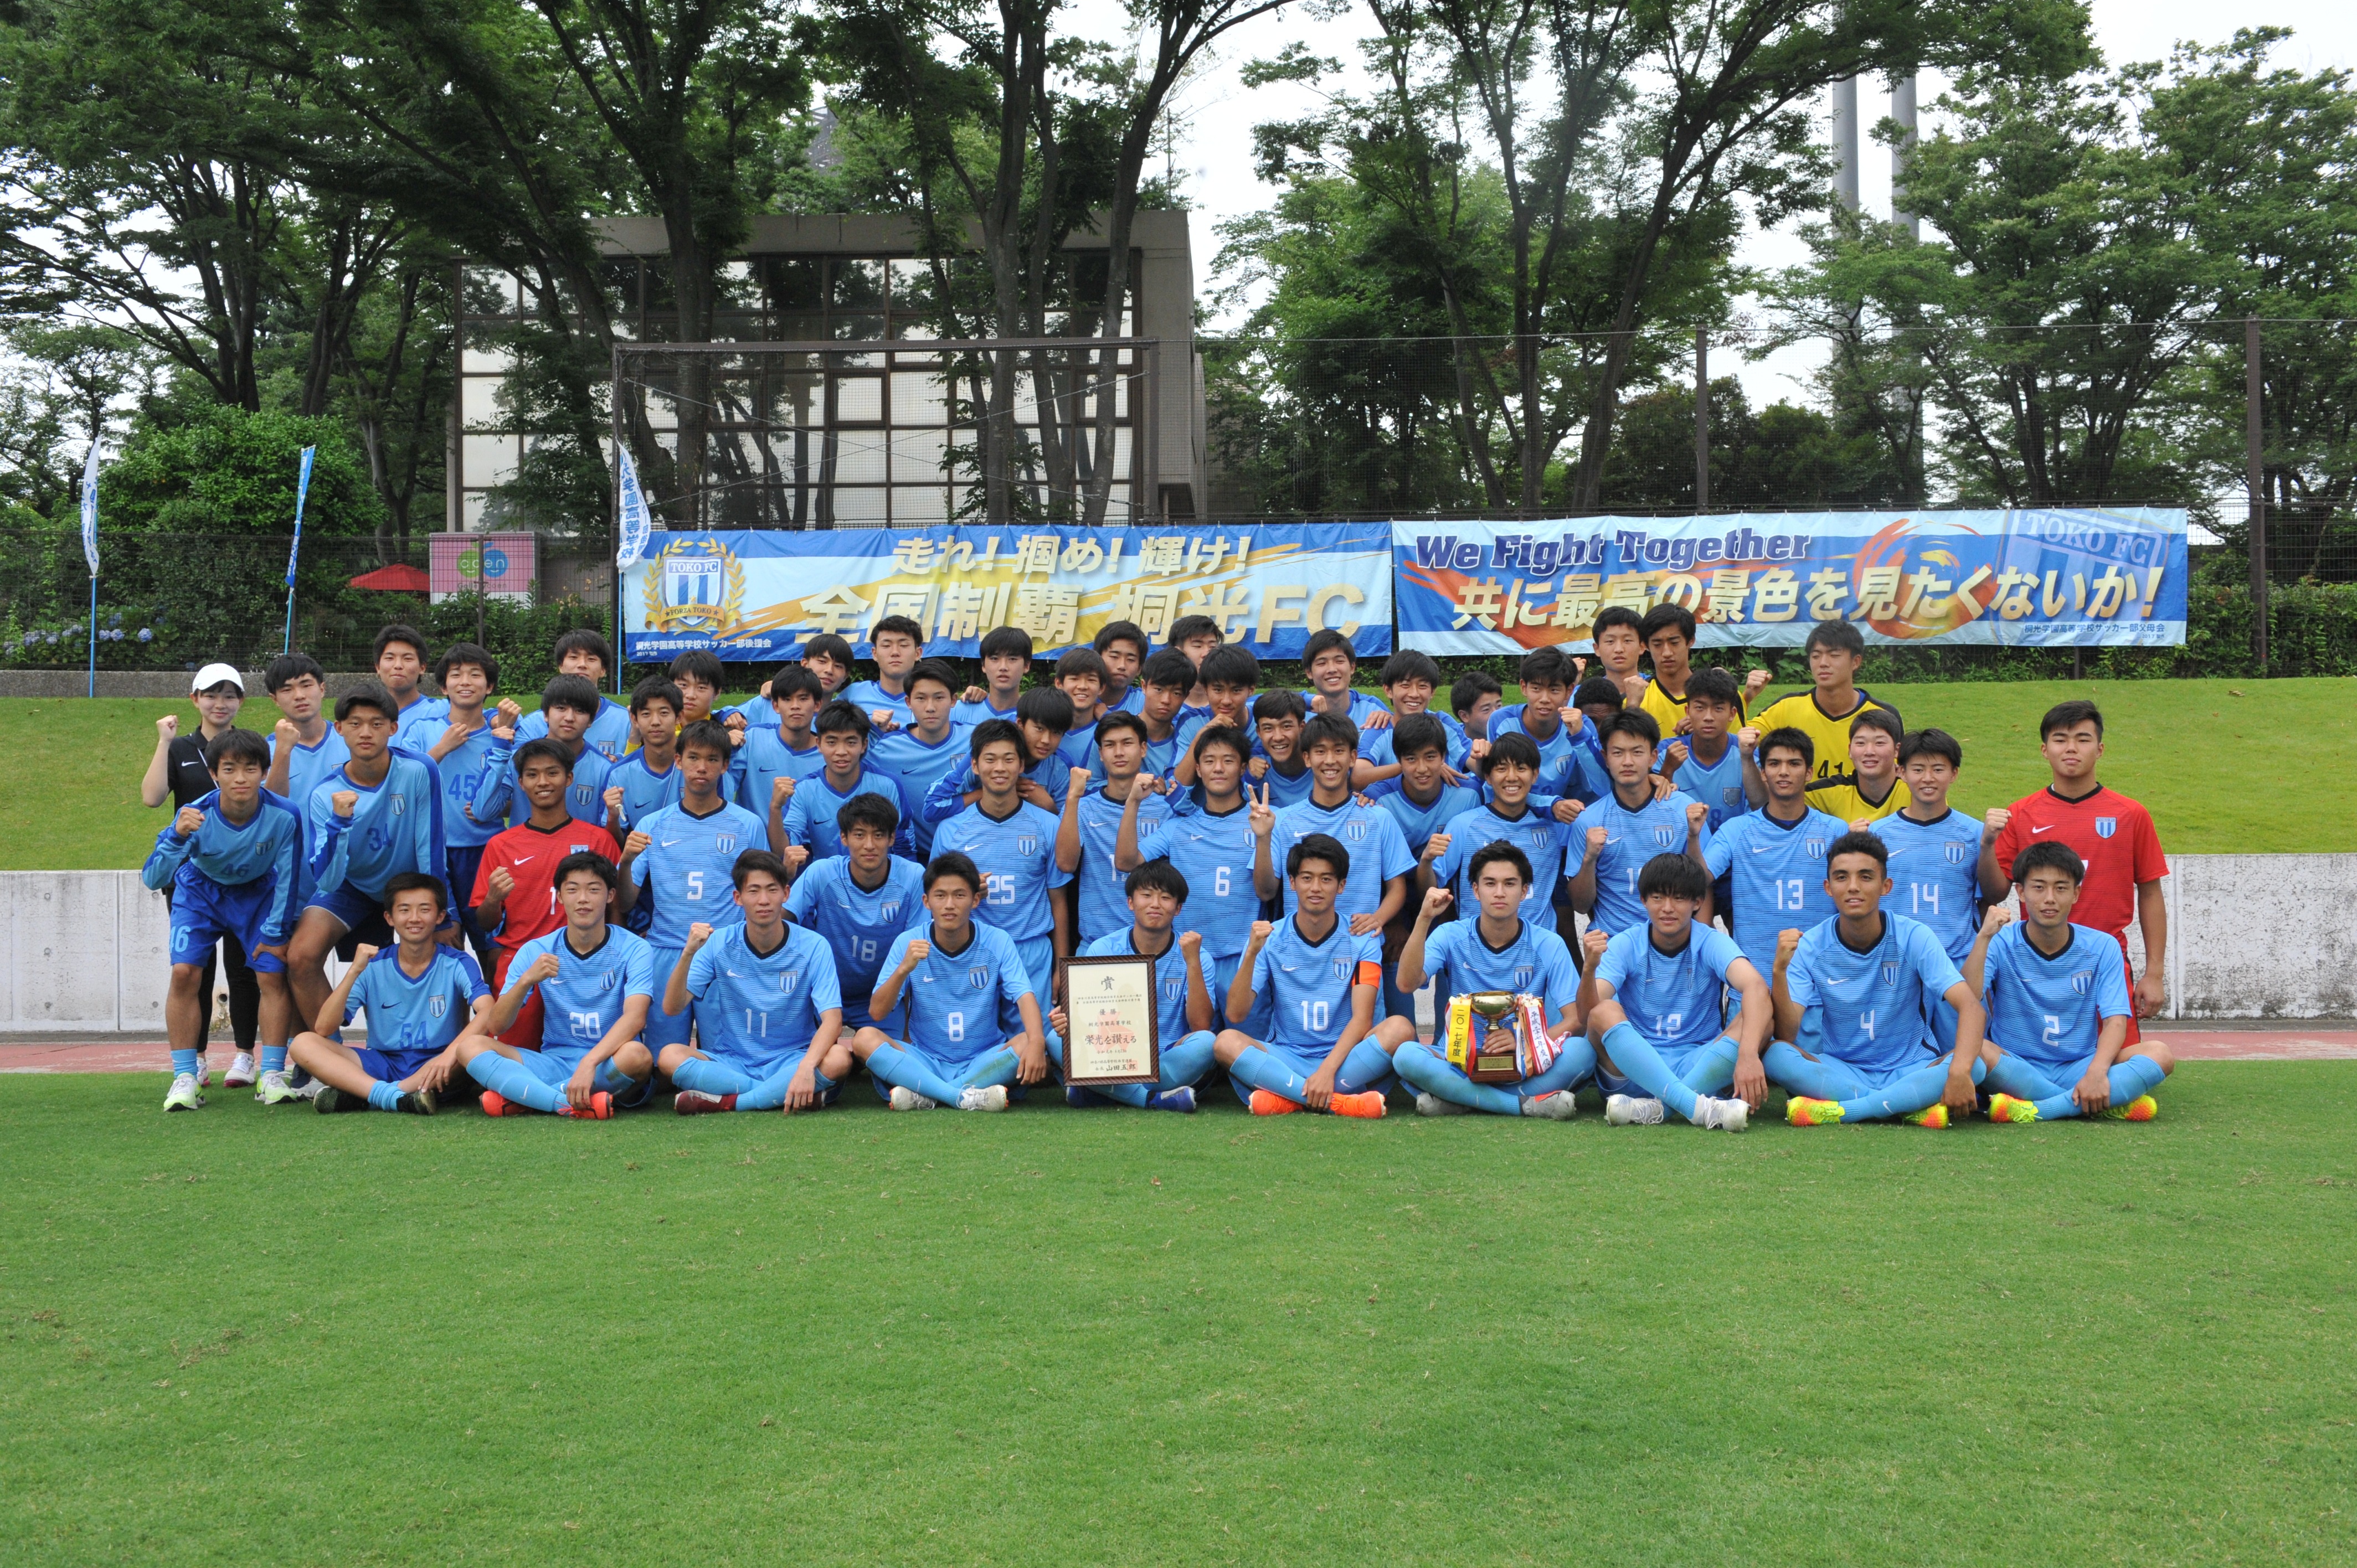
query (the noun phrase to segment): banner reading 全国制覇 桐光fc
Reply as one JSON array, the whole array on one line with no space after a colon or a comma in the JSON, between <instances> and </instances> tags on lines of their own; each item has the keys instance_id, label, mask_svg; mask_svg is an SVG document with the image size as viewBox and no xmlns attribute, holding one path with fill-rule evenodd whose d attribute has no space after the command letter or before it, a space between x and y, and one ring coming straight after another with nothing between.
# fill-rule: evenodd
<instances>
[{"instance_id":1,"label":"banner reading \u5168\u56fd\u5236\u8987 \u6850\u5149fc","mask_svg":"<svg viewBox=\"0 0 2357 1568\"><path fill-rule=\"evenodd\" d=\"M649 662L701 648L727 660L780 660L815 634L840 634L866 658L872 625L887 616L905 616L925 628L930 653L975 657L983 635L1003 625L1028 630L1040 657L1087 642L1109 621L1132 620L1158 644L1180 616L1208 615L1229 639L1266 658L1299 658L1308 635L1329 626L1347 632L1361 655L1385 655L1393 649L1391 524L1180 524L1099 529L1055 525L651 534L645 558L624 572L626 658Z\"/></svg>"},{"instance_id":2,"label":"banner reading \u5168\u56fd\u5236\u8987 \u6850\u5149fc","mask_svg":"<svg viewBox=\"0 0 2357 1568\"><path fill-rule=\"evenodd\" d=\"M1393 524L1400 646L1439 655L1514 653L1554 643L1587 650L1591 623L1601 607L1623 604L1640 614L1666 601L1694 611L1702 645L1801 645L1815 624L1847 619L1871 642L2042 645L2171 645L2184 642L2189 538L2184 510L2136 508L1712 515L1685 518L1585 518L1552 522L1397 521Z\"/></svg>"}]
</instances>

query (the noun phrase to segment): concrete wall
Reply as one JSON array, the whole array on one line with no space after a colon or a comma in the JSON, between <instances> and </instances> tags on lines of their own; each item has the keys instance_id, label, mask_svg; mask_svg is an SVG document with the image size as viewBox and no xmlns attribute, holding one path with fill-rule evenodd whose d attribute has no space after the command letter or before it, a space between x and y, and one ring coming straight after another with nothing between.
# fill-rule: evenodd
<instances>
[{"instance_id":1,"label":"concrete wall","mask_svg":"<svg viewBox=\"0 0 2357 1568\"><path fill-rule=\"evenodd\" d=\"M2357 855L2174 855L2163 887L2169 916L2169 1016L2190 1019L2357 1017L2357 934L2338 915L2357 904ZM108 1031L161 1031L167 976L167 924L161 897L142 886L135 871L0 872L0 1035ZM2141 967L2141 933L2132 926L2129 949Z\"/></svg>"}]
</instances>

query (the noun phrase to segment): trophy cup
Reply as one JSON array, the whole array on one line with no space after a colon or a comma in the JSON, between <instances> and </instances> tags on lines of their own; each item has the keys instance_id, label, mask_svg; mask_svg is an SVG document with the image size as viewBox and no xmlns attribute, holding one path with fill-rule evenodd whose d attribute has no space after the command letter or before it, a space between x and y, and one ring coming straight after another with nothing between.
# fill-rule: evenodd
<instances>
[{"instance_id":1,"label":"trophy cup","mask_svg":"<svg viewBox=\"0 0 2357 1568\"><path fill-rule=\"evenodd\" d=\"M1466 998L1472 1016L1464 1065L1468 1078L1477 1083L1501 1084L1519 1082L1523 1076L1515 1024L1516 996L1512 992L1476 992Z\"/></svg>"}]
</instances>

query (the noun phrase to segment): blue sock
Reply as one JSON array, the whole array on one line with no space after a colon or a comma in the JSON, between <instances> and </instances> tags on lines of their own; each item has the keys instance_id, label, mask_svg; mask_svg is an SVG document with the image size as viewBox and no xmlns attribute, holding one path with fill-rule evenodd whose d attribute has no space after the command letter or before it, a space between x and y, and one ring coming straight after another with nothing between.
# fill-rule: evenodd
<instances>
[{"instance_id":1,"label":"blue sock","mask_svg":"<svg viewBox=\"0 0 2357 1568\"><path fill-rule=\"evenodd\" d=\"M744 1090L725 1090L737 1094L737 1109L741 1112L778 1111L783 1107L793 1079L802 1064L798 1058L783 1066L764 1079ZM836 1087L835 1081L813 1069L813 1089L821 1097Z\"/></svg>"},{"instance_id":2,"label":"blue sock","mask_svg":"<svg viewBox=\"0 0 2357 1568\"><path fill-rule=\"evenodd\" d=\"M491 1050L483 1050L468 1062L467 1071L479 1084L511 1102L551 1115L563 1112L568 1103L561 1088L545 1082L521 1062Z\"/></svg>"},{"instance_id":3,"label":"blue sock","mask_svg":"<svg viewBox=\"0 0 2357 1568\"><path fill-rule=\"evenodd\" d=\"M2010 1056L2000 1055L2000 1066L2013 1069L2008 1076L2031 1087L2027 1080L2036 1079L2035 1088L2044 1091L2020 1095L2032 1100L2040 1121L2078 1117L2081 1112L2069 1087L2056 1087L2051 1079L2029 1069ZM2121 1058L2110 1069L2106 1078L2113 1107L2122 1107L2157 1086L2165 1076L2152 1058L2139 1056ZM2007 1087L2002 1092L2016 1093L2015 1090Z\"/></svg>"},{"instance_id":4,"label":"blue sock","mask_svg":"<svg viewBox=\"0 0 2357 1568\"><path fill-rule=\"evenodd\" d=\"M180 1075L196 1076L200 1072L202 1066L202 1052L200 1048L182 1049L174 1048L171 1052L172 1071L176 1077Z\"/></svg>"},{"instance_id":5,"label":"blue sock","mask_svg":"<svg viewBox=\"0 0 2357 1568\"><path fill-rule=\"evenodd\" d=\"M1795 1096L1840 1101L1866 1092L1869 1087L1860 1074L1837 1059L1826 1057L1810 1058L1791 1042L1774 1041L1763 1055L1763 1069L1771 1082Z\"/></svg>"},{"instance_id":6,"label":"blue sock","mask_svg":"<svg viewBox=\"0 0 2357 1568\"><path fill-rule=\"evenodd\" d=\"M397 1110L402 1092L396 1085L380 1080L371 1080L367 1098L371 1108L380 1111L393 1112Z\"/></svg>"},{"instance_id":7,"label":"blue sock","mask_svg":"<svg viewBox=\"0 0 2357 1568\"><path fill-rule=\"evenodd\" d=\"M942 1080L912 1054L889 1045L879 1045L872 1050L866 1063L872 1075L893 1086L905 1089L954 1109L959 1100L959 1089Z\"/></svg>"},{"instance_id":8,"label":"blue sock","mask_svg":"<svg viewBox=\"0 0 2357 1568\"><path fill-rule=\"evenodd\" d=\"M1679 1075L1685 1083L1698 1093L1726 1098L1731 1090L1739 1056L1739 1047L1732 1037L1723 1035L1711 1044L1692 1054L1685 1062Z\"/></svg>"},{"instance_id":9,"label":"blue sock","mask_svg":"<svg viewBox=\"0 0 2357 1568\"><path fill-rule=\"evenodd\" d=\"M275 1046L264 1045L260 1047L260 1070L264 1073L283 1072L287 1065L288 1047L281 1043Z\"/></svg>"},{"instance_id":10,"label":"blue sock","mask_svg":"<svg viewBox=\"0 0 2357 1568\"><path fill-rule=\"evenodd\" d=\"M1943 1095L1949 1069L1949 1061L1943 1057L1907 1072L1885 1085L1841 1102L1844 1122L1871 1120L1912 1114L1939 1102ZM1976 1058L1973 1064L1973 1079L1977 1084L1985 1075L1984 1064Z\"/></svg>"},{"instance_id":11,"label":"blue sock","mask_svg":"<svg viewBox=\"0 0 2357 1568\"><path fill-rule=\"evenodd\" d=\"M1356 1045L1345 1058L1336 1079L1335 1093L1381 1092L1386 1089L1396 1075L1392 1054L1376 1043L1371 1036Z\"/></svg>"},{"instance_id":12,"label":"blue sock","mask_svg":"<svg viewBox=\"0 0 2357 1568\"><path fill-rule=\"evenodd\" d=\"M2122 1105L2158 1088L2167 1075L2151 1057L2131 1056L2115 1062L2107 1076L2114 1105Z\"/></svg>"},{"instance_id":13,"label":"blue sock","mask_svg":"<svg viewBox=\"0 0 2357 1568\"><path fill-rule=\"evenodd\" d=\"M1499 1086L1474 1083L1429 1047L1413 1040L1401 1046L1392 1058L1393 1068L1400 1079L1412 1087L1448 1102L1492 1114L1512 1116L1521 1114L1523 1096Z\"/></svg>"},{"instance_id":14,"label":"blue sock","mask_svg":"<svg viewBox=\"0 0 2357 1568\"><path fill-rule=\"evenodd\" d=\"M957 1090L1014 1084L1020 1069L1020 1059L1011 1048L1003 1046L982 1054L956 1083ZM958 1097L954 1093L947 1103L955 1106Z\"/></svg>"},{"instance_id":15,"label":"blue sock","mask_svg":"<svg viewBox=\"0 0 2357 1568\"><path fill-rule=\"evenodd\" d=\"M1673 1071L1650 1041L1633 1025L1624 1020L1609 1030L1603 1041L1603 1055L1613 1062L1620 1075L1639 1084L1647 1093L1689 1122L1695 1119L1697 1098L1695 1091Z\"/></svg>"},{"instance_id":16,"label":"blue sock","mask_svg":"<svg viewBox=\"0 0 2357 1568\"><path fill-rule=\"evenodd\" d=\"M1198 1084L1213 1065L1215 1033L1207 1029L1191 1032L1161 1053L1158 1089L1164 1091Z\"/></svg>"},{"instance_id":17,"label":"blue sock","mask_svg":"<svg viewBox=\"0 0 2357 1568\"><path fill-rule=\"evenodd\" d=\"M1299 1104L1306 1103L1307 1080L1288 1068L1275 1056L1266 1050L1253 1048L1242 1052L1229 1067L1230 1076L1253 1089L1263 1089Z\"/></svg>"},{"instance_id":18,"label":"blue sock","mask_svg":"<svg viewBox=\"0 0 2357 1568\"><path fill-rule=\"evenodd\" d=\"M756 1081L738 1069L708 1058L691 1058L682 1062L670 1075L676 1088L717 1096L731 1094L743 1095L755 1090ZM782 1104L782 1088L778 1104Z\"/></svg>"}]
</instances>

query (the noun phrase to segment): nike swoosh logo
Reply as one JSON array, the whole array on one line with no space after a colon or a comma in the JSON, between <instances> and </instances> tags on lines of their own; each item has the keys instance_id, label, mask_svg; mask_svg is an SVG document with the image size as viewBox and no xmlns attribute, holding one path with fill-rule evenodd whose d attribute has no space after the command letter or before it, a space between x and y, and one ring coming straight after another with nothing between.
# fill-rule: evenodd
<instances>
[{"instance_id":1,"label":"nike swoosh logo","mask_svg":"<svg viewBox=\"0 0 2357 1568\"><path fill-rule=\"evenodd\" d=\"M2049 831L2058 824L2048 824L2044 825L2035 826L2030 830L2033 835Z\"/></svg>"},{"instance_id":2,"label":"nike swoosh logo","mask_svg":"<svg viewBox=\"0 0 2357 1568\"><path fill-rule=\"evenodd\" d=\"M676 839L660 841L662 847L672 847L683 841Z\"/></svg>"},{"instance_id":3,"label":"nike swoosh logo","mask_svg":"<svg viewBox=\"0 0 2357 1568\"><path fill-rule=\"evenodd\" d=\"M1766 853L1777 846L1771 845L1763 845L1751 847L1748 853L1755 855L1760 854Z\"/></svg>"}]
</instances>

